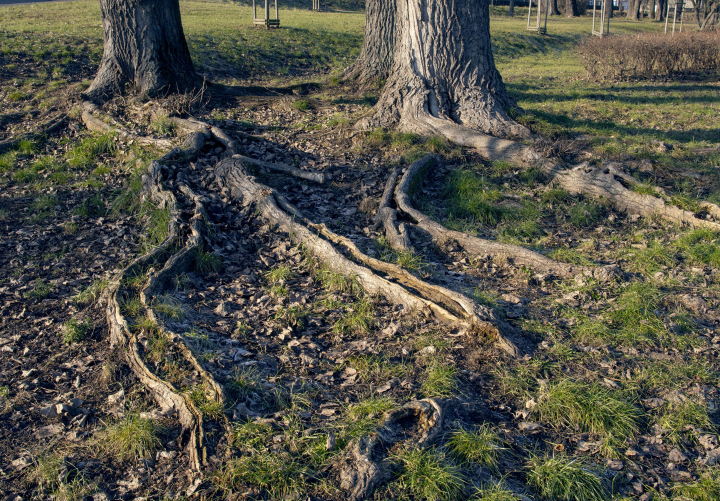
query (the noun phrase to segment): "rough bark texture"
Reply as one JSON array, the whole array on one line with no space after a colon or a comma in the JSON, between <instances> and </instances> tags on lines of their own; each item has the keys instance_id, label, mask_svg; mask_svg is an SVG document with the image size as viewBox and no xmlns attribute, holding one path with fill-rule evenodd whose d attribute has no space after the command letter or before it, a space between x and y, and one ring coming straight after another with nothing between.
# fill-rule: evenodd
<instances>
[{"instance_id":1,"label":"rough bark texture","mask_svg":"<svg viewBox=\"0 0 720 501\"><path fill-rule=\"evenodd\" d=\"M607 18L612 18L613 16L613 0L602 0L605 2L606 14Z\"/></svg>"},{"instance_id":2,"label":"rough bark texture","mask_svg":"<svg viewBox=\"0 0 720 501\"><path fill-rule=\"evenodd\" d=\"M561 14L558 8L558 0L551 0L550 3L550 15L559 15Z\"/></svg>"},{"instance_id":3,"label":"rough bark texture","mask_svg":"<svg viewBox=\"0 0 720 501\"><path fill-rule=\"evenodd\" d=\"M93 83L87 91L87 96L98 99L122 92L126 84L133 85L141 92L153 95L175 92L183 92L194 87L199 80L194 71L182 27L178 0L100 0L104 35L104 52L100 67Z\"/></svg>"},{"instance_id":4,"label":"rough bark texture","mask_svg":"<svg viewBox=\"0 0 720 501\"><path fill-rule=\"evenodd\" d=\"M395 22L396 4L395 0L368 0L366 4L366 20L364 41L362 51L356 62L346 71L344 78L350 80L357 80L363 88L369 86L380 80L387 79L392 65L395 37Z\"/></svg>"},{"instance_id":5,"label":"rough bark texture","mask_svg":"<svg viewBox=\"0 0 720 501\"><path fill-rule=\"evenodd\" d=\"M464 0L397 0L395 50L390 75L372 115L358 124L362 129L398 124L401 129L420 133L445 135L439 126L445 123L459 125L484 133L502 137L530 137L529 131L510 118L506 110L516 105L507 92L495 66L490 43L488 2L470 2Z\"/></svg>"},{"instance_id":6,"label":"rough bark texture","mask_svg":"<svg viewBox=\"0 0 720 501\"><path fill-rule=\"evenodd\" d=\"M610 203L618 209L634 215L648 217L657 216L673 223L686 224L694 228L708 228L716 231L720 230L720 222L713 220L720 214L720 210L716 205L705 202L700 204L704 219L694 213L668 204L662 198L637 193L626 187L639 184L635 179L623 172L617 165L611 164L603 166L592 166L587 163L582 163L574 168L558 173L554 181L572 194L584 194Z\"/></svg>"},{"instance_id":7,"label":"rough bark texture","mask_svg":"<svg viewBox=\"0 0 720 501\"><path fill-rule=\"evenodd\" d=\"M578 15L578 10L574 0L566 0L565 3L565 15L568 17L577 17Z\"/></svg>"},{"instance_id":8,"label":"rough bark texture","mask_svg":"<svg viewBox=\"0 0 720 501\"><path fill-rule=\"evenodd\" d=\"M514 15L515 0L510 0L509 5L508 12L508 16L513 17Z\"/></svg>"},{"instance_id":9,"label":"rough bark texture","mask_svg":"<svg viewBox=\"0 0 720 501\"><path fill-rule=\"evenodd\" d=\"M627 18L634 20L638 20L640 11L640 0L629 0L628 7Z\"/></svg>"}]
</instances>

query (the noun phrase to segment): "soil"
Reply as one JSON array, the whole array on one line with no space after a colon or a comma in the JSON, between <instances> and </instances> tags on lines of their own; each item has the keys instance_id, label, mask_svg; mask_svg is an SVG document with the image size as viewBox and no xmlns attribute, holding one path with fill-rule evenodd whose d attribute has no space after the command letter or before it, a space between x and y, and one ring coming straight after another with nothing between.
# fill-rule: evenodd
<instances>
[{"instance_id":1,"label":"soil","mask_svg":"<svg viewBox=\"0 0 720 501\"><path fill-rule=\"evenodd\" d=\"M278 233L247 207L238 206L218 186L213 172L225 148L211 139L195 159L170 165L163 183L176 192L186 224L193 205L176 190L179 173L196 193L205 197L208 229L203 248L221 259L222 269L208 273L190 271L179 278L164 300L185 312L180 316L163 318L168 330L183 334L200 365L229 390L239 375L253 379L249 390L234 393L222 415L205 421L207 465L201 473L192 470L175 418L160 416L162 449L143 461L120 461L101 441L106 425L134 411L155 412L155 403L126 365L124 355L110 347L103 297L83 305L73 298L98 280L111 280L146 248L148 220L134 213L111 212L111 203L127 185L136 160L128 147L115 157L98 159L112 168L99 187L81 187L89 173L78 174L75 186L30 186L3 174L0 250L0 299L3 309L0 343L0 387L8 387L0 417L0 492L4 500L48 496L27 480L35 459L43 452L59 450L67 464L96 488L93 499L142 499L163 497L270 499L268 493L252 485L226 493L212 479L228 458L241 453L225 434L226 427L251 419L282 430L298 418L305 437L320 441L344 425L345 409L371 395L389 397L399 404L430 396L422 385L434 354L458 371L457 390L443 405L450 411L442 432L491 422L513 454L504 455L499 468L511 490L527 494L523 479L527 457L533 451L567 451L584 457L617 485L620 494L645 499L653 489L664 493L676 482L692 482L720 456L713 430L698 430L696 442L669 443L650 418L617 459L601 456L596 435L539 422L531 396L509 393L500 374L526 372L531 395L550 378L568 377L619 389L638 384L647 364L683 365L696 361L711 375L691 377L680 388L652 388L638 393L642 399L635 402L649 415L672 399L695 398L707 405L717 426L720 337L717 333L720 271L714 266L681 266L659 272L677 281L677 287L667 286L657 315L671 333L679 330L674 314L680 310L692 318L692 349L665 345L599 346L572 338L577 313L592 316L612 308L618 284L597 284L581 276L566 280L534 273L510 262L467 255L451 242L438 243L417 232L410 237L424 264L417 272L425 280L472 296L479 289L495 297L493 307L535 347L524 359L513 359L484 339L468 336L422 312L404 310L382 298L329 288L318 279L317 267L286 234ZM268 162L279 162L330 175L333 182L321 185L259 169L256 178L281 193L309 219L347 237L370 255L390 257L372 223L376 206L392 168L409 163L388 144L375 148L348 125L326 125L338 112L352 116L365 108L323 95L310 98L311 109L300 112L291 96L214 97L196 116L228 131L254 135L257 139L238 136L244 155ZM542 219L546 248L575 248L588 241L587 253L596 264L619 264L623 283L646 283L653 279L631 270L633 263L621 255L633 235L638 248L665 231L662 223L629 218L608 206L591 225L575 227L555 215ZM416 205L439 220L448 218L444 182L451 171L471 164L492 178L492 168L471 150L456 150L426 177L415 198ZM507 191L541 201L547 180L538 175L533 184L524 183L521 172L510 170L496 183ZM309 499L344 499L332 467L307 480ZM76 117L44 143L42 153L59 156L82 134L82 122ZM373 314L367 328L336 329L337 322L353 313L362 299L370 302ZM82 342L66 345L62 339L68 320L88 321L92 326ZM3 126L3 140L33 127L36 119L21 118ZM122 99L105 106L116 117L141 123ZM267 405L268 394L302 396L303 406ZM184 392L202 384L198 374L185 374L174 382ZM471 472L476 485L497 477L486 467ZM56 197L55 205L39 211L34 204L41 195ZM167 360L147 358L149 368L166 375ZM271 270L287 265L289 276L272 284ZM94 195L102 200L102 211L81 211ZM498 238L498 229L486 225L478 230L482 237ZM268 450L283 450L282 434L271 437ZM68 404L58 416L45 416L53 404ZM630 172L643 168L642 162L626 162ZM658 182L677 173L655 172ZM335 488L324 488L318 478L326 478ZM71 98L63 112L79 104ZM393 494L381 488L376 497Z\"/></svg>"}]
</instances>

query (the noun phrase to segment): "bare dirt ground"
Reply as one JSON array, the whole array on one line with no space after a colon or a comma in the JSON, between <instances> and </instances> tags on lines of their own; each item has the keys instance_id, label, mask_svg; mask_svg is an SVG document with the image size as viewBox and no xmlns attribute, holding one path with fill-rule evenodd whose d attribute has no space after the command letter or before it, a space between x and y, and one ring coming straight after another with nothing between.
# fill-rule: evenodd
<instances>
[{"instance_id":1,"label":"bare dirt ground","mask_svg":"<svg viewBox=\"0 0 720 501\"><path fill-rule=\"evenodd\" d=\"M442 452L455 431L490 426L501 445L496 464L459 463L468 492L501 479L516 500L539 495L528 484L529 461L536 456L567 454L584 462L619 498L662 499L698 483L720 459L717 435L720 276L716 234L693 234L682 228L670 232L663 221L633 217L593 201L548 188L550 180L542 172L488 164L473 152L414 137L354 131L346 120L367 108L362 98L347 98L348 89L313 86L234 98L215 93L194 115L235 136L244 155L330 176L331 182L318 184L254 167L255 178L281 193L309 219L351 239L363 252L401 265L428 282L461 292L494 309L532 348L513 358L480 336L469 335L421 311L410 311L361 292L351 278L332 276L286 233L276 231L251 205L240 205L220 181L217 170L227 149L211 139L195 157L165 161L160 183L178 199L182 235L188 235L194 203L181 184L201 197L206 213L203 250L210 258L175 277L151 306L167 331L180 334L200 366L222 386L227 397L220 408L208 400L203 372L189 367L175 347L163 345L148 329L138 336L142 357L151 371L171 383L202 412L207 455L202 472L193 471L178 417L159 408L125 363L125 353L110 347L104 290L129 263L161 243L167 214L137 203L139 177L161 153L115 142L112 148L96 148L86 166L59 177L57 165L73 158L73 147L89 136L76 110L80 103L77 90L69 92L63 105L34 116L22 110L2 125L0 140L18 137L52 114L69 114L66 125L17 156L15 168L2 174L0 258L2 329L0 336L0 490L4 499L165 499L345 499L338 463L347 444L374 431L385 411L428 396L442 402L447 414L434 450ZM619 275L605 282L581 274L567 279L535 272L506 259L469 255L452 241L435 242L419 231L410 234L416 252L406 256L391 251L372 221L388 175L395 166L403 168L428 151L443 157L412 195L415 206L437 219L489 238L524 244L541 231L544 251L564 249L565 259L593 265L618 265ZM507 224L456 217L448 182L454 174L482 180L471 190L490 190L499 214L521 214ZM118 443L108 440L108 426L137 415L157 423L158 441L143 458L117 455ZM178 131L153 125L151 113L164 105L153 101L139 111L133 103L118 99L104 110L135 129L179 142ZM618 406L609 419L632 424L626 436L610 422L588 424L562 408L588 404ZM652 167L647 161L626 159L625 170L657 185L687 173ZM421 499L398 476L375 492L374 499ZM49 456L62 458L48 480L37 471ZM128 294L123 313L140 327L142 322ZM714 177L695 173L699 182L717 190ZM568 156L593 157L579 142ZM121 286L139 292L147 275Z\"/></svg>"}]
</instances>

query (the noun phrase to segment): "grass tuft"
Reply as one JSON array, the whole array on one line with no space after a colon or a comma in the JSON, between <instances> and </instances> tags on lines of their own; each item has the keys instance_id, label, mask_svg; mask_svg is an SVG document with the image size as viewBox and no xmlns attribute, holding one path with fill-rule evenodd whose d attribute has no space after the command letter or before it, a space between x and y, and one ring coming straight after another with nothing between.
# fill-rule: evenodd
<instances>
[{"instance_id":1,"label":"grass tuft","mask_svg":"<svg viewBox=\"0 0 720 501\"><path fill-rule=\"evenodd\" d=\"M151 457L154 452L161 449L162 443L158 436L159 429L153 421L141 417L136 413L130 413L123 419L107 427L101 439L101 445L106 452L120 459L127 460L136 460Z\"/></svg>"},{"instance_id":2,"label":"grass tuft","mask_svg":"<svg viewBox=\"0 0 720 501\"><path fill-rule=\"evenodd\" d=\"M83 321L79 321L75 319L71 319L63 325L64 329L62 336L63 341L68 345L75 343L78 343L84 340L91 325L87 320Z\"/></svg>"},{"instance_id":3,"label":"grass tuft","mask_svg":"<svg viewBox=\"0 0 720 501\"><path fill-rule=\"evenodd\" d=\"M422 393L428 397L450 397L454 396L458 393L459 387L457 376L457 369L452 366L442 364L438 362L433 362L426 371L422 387Z\"/></svg>"},{"instance_id":4,"label":"grass tuft","mask_svg":"<svg viewBox=\"0 0 720 501\"><path fill-rule=\"evenodd\" d=\"M423 450L406 450L393 457L393 461L401 468L401 472L396 481L403 493L411 495L416 499L420 499L428 501L451 501L461 499L463 494L466 481L460 469L448 461L446 457L442 452L432 449Z\"/></svg>"},{"instance_id":5,"label":"grass tuft","mask_svg":"<svg viewBox=\"0 0 720 501\"><path fill-rule=\"evenodd\" d=\"M501 441L500 437L492 430L488 424L484 424L474 431L460 430L454 433L448 442L448 447L451 452L459 461L473 463L496 470L500 453L503 449L500 445Z\"/></svg>"},{"instance_id":6,"label":"grass tuft","mask_svg":"<svg viewBox=\"0 0 720 501\"><path fill-rule=\"evenodd\" d=\"M627 440L639 434L639 426L643 413L638 407L618 396L612 391L597 384L590 384L564 379L559 381L547 384L541 390L536 409L543 421L558 427L568 427L580 431L598 435L604 441L601 451L609 456L618 456L618 449Z\"/></svg>"},{"instance_id":7,"label":"grass tuft","mask_svg":"<svg viewBox=\"0 0 720 501\"><path fill-rule=\"evenodd\" d=\"M553 457L534 456L530 457L530 470L527 477L528 484L534 488L541 498L550 500L565 501L605 501L610 499L610 494L597 474L585 466L581 460L562 456Z\"/></svg>"}]
</instances>

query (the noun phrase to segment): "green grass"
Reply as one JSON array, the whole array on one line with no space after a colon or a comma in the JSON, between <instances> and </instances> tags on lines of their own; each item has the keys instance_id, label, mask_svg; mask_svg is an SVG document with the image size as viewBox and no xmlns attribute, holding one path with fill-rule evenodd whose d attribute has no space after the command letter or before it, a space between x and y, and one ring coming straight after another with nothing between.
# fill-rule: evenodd
<instances>
[{"instance_id":1,"label":"green grass","mask_svg":"<svg viewBox=\"0 0 720 501\"><path fill-rule=\"evenodd\" d=\"M462 499L466 482L465 478L459 468L450 462L442 452L434 449L416 450L404 450L391 459L402 470L395 482L397 489L404 495L409 495L415 498L430 501L450 501Z\"/></svg>"},{"instance_id":2,"label":"green grass","mask_svg":"<svg viewBox=\"0 0 720 501\"><path fill-rule=\"evenodd\" d=\"M672 498L681 501L689 500L694 501L712 501L720 499L720 472L709 470L702 474L699 480L695 482L685 484L679 483L672 487L671 491L676 497Z\"/></svg>"},{"instance_id":3,"label":"green grass","mask_svg":"<svg viewBox=\"0 0 720 501\"><path fill-rule=\"evenodd\" d=\"M333 332L339 335L353 334L354 335L365 335L369 333L374 324L375 318L375 307L373 303L367 299L363 299L347 306L347 312L337 321L333 327Z\"/></svg>"},{"instance_id":4,"label":"green grass","mask_svg":"<svg viewBox=\"0 0 720 501\"><path fill-rule=\"evenodd\" d=\"M445 186L443 194L448 202L448 218L453 219L462 219L472 223L477 223L489 225L497 225L505 216L504 211L495 204L503 198L500 191L486 183L483 179L470 169L453 170L449 176Z\"/></svg>"},{"instance_id":5,"label":"green grass","mask_svg":"<svg viewBox=\"0 0 720 501\"><path fill-rule=\"evenodd\" d=\"M68 345L81 342L85 339L87 332L92 325L86 320L84 321L79 321L75 319L71 319L63 325L62 340Z\"/></svg>"},{"instance_id":6,"label":"green grass","mask_svg":"<svg viewBox=\"0 0 720 501\"><path fill-rule=\"evenodd\" d=\"M175 123L169 119L168 115L160 115L151 120L150 126L150 130L157 135L162 136L174 136L176 133L177 127Z\"/></svg>"},{"instance_id":7,"label":"green grass","mask_svg":"<svg viewBox=\"0 0 720 501\"><path fill-rule=\"evenodd\" d=\"M425 396L438 398L447 397L452 397L457 395L459 391L459 383L456 368L450 365L445 365L439 362L434 362L429 365L424 374L421 391Z\"/></svg>"},{"instance_id":8,"label":"green grass","mask_svg":"<svg viewBox=\"0 0 720 501\"><path fill-rule=\"evenodd\" d=\"M332 271L327 265L322 265L315 269L313 273L315 281L319 283L324 288L331 291L361 295L363 290L359 283L355 277L348 277L340 273Z\"/></svg>"},{"instance_id":9,"label":"green grass","mask_svg":"<svg viewBox=\"0 0 720 501\"><path fill-rule=\"evenodd\" d=\"M507 489L500 483L489 485L482 485L470 499L473 501L519 501L520 497L511 491Z\"/></svg>"},{"instance_id":10,"label":"green grass","mask_svg":"<svg viewBox=\"0 0 720 501\"><path fill-rule=\"evenodd\" d=\"M46 284L42 279L38 278L34 282L34 287L30 292L26 293L27 297L35 299L44 299L48 297L52 291L52 287L50 284Z\"/></svg>"},{"instance_id":11,"label":"green grass","mask_svg":"<svg viewBox=\"0 0 720 501\"><path fill-rule=\"evenodd\" d=\"M223 415L225 410L223 404L207 397L206 391L203 385L195 385L188 393L190 400L198 411L201 412L206 419L219 420Z\"/></svg>"},{"instance_id":12,"label":"green grass","mask_svg":"<svg viewBox=\"0 0 720 501\"><path fill-rule=\"evenodd\" d=\"M473 431L469 431L462 429L452 434L450 439L447 444L448 448L457 459L462 462L472 463L496 470L501 452L503 450L501 438L493 431L489 425L484 424Z\"/></svg>"},{"instance_id":13,"label":"green grass","mask_svg":"<svg viewBox=\"0 0 720 501\"><path fill-rule=\"evenodd\" d=\"M176 299L169 296L161 296L163 297L156 298L152 305L152 310L162 317L167 318L165 319L179 320L184 317L185 313L180 302Z\"/></svg>"},{"instance_id":14,"label":"green grass","mask_svg":"<svg viewBox=\"0 0 720 501\"><path fill-rule=\"evenodd\" d=\"M275 267L268 272L267 273L267 279L269 283L273 285L281 283L287 281L292 275L292 271L290 267L286 265L281 265Z\"/></svg>"},{"instance_id":15,"label":"green grass","mask_svg":"<svg viewBox=\"0 0 720 501\"><path fill-rule=\"evenodd\" d=\"M160 430L152 420L142 418L136 413L129 413L126 417L107 427L100 438L100 445L108 454L124 460L136 460L152 457L153 453L162 448L162 443L159 438L158 434Z\"/></svg>"},{"instance_id":16,"label":"green grass","mask_svg":"<svg viewBox=\"0 0 720 501\"><path fill-rule=\"evenodd\" d=\"M146 232L143 236L143 251L147 251L161 244L167 237L169 233L170 213L169 208L156 206L147 200L141 208L140 213L146 223Z\"/></svg>"},{"instance_id":17,"label":"green grass","mask_svg":"<svg viewBox=\"0 0 720 501\"><path fill-rule=\"evenodd\" d=\"M245 485L253 485L267 492L272 499L281 499L289 495L297 495L305 489L307 480L311 473L310 469L286 452L282 451L257 453L230 460L216 473L213 479L214 483L227 491L236 490Z\"/></svg>"},{"instance_id":18,"label":"green grass","mask_svg":"<svg viewBox=\"0 0 720 501\"><path fill-rule=\"evenodd\" d=\"M589 384L568 379L562 379L556 382L551 382L542 387L535 410L543 421L558 428L567 428L596 435L604 441L600 451L607 456L618 457L625 441L638 435L643 414L639 408L625 399L619 394L597 384Z\"/></svg>"},{"instance_id":19,"label":"green grass","mask_svg":"<svg viewBox=\"0 0 720 501\"><path fill-rule=\"evenodd\" d=\"M223 267L223 263L220 257L214 253L205 251L201 249L199 249L195 257L195 269L200 275L205 275L221 271Z\"/></svg>"},{"instance_id":20,"label":"green grass","mask_svg":"<svg viewBox=\"0 0 720 501\"><path fill-rule=\"evenodd\" d=\"M586 466L581 459L562 456L551 457L541 456L531 456L529 463L529 471L527 477L528 484L533 487L542 499L561 501L605 501L610 499L610 495L601 478L593 471Z\"/></svg>"},{"instance_id":21,"label":"green grass","mask_svg":"<svg viewBox=\"0 0 720 501\"><path fill-rule=\"evenodd\" d=\"M717 429L708 415L708 411L705 405L688 400L683 402L671 403L665 404L660 410L657 422L665 431L665 439L673 444L696 443L697 439L696 431L711 433L717 433Z\"/></svg>"}]
</instances>

